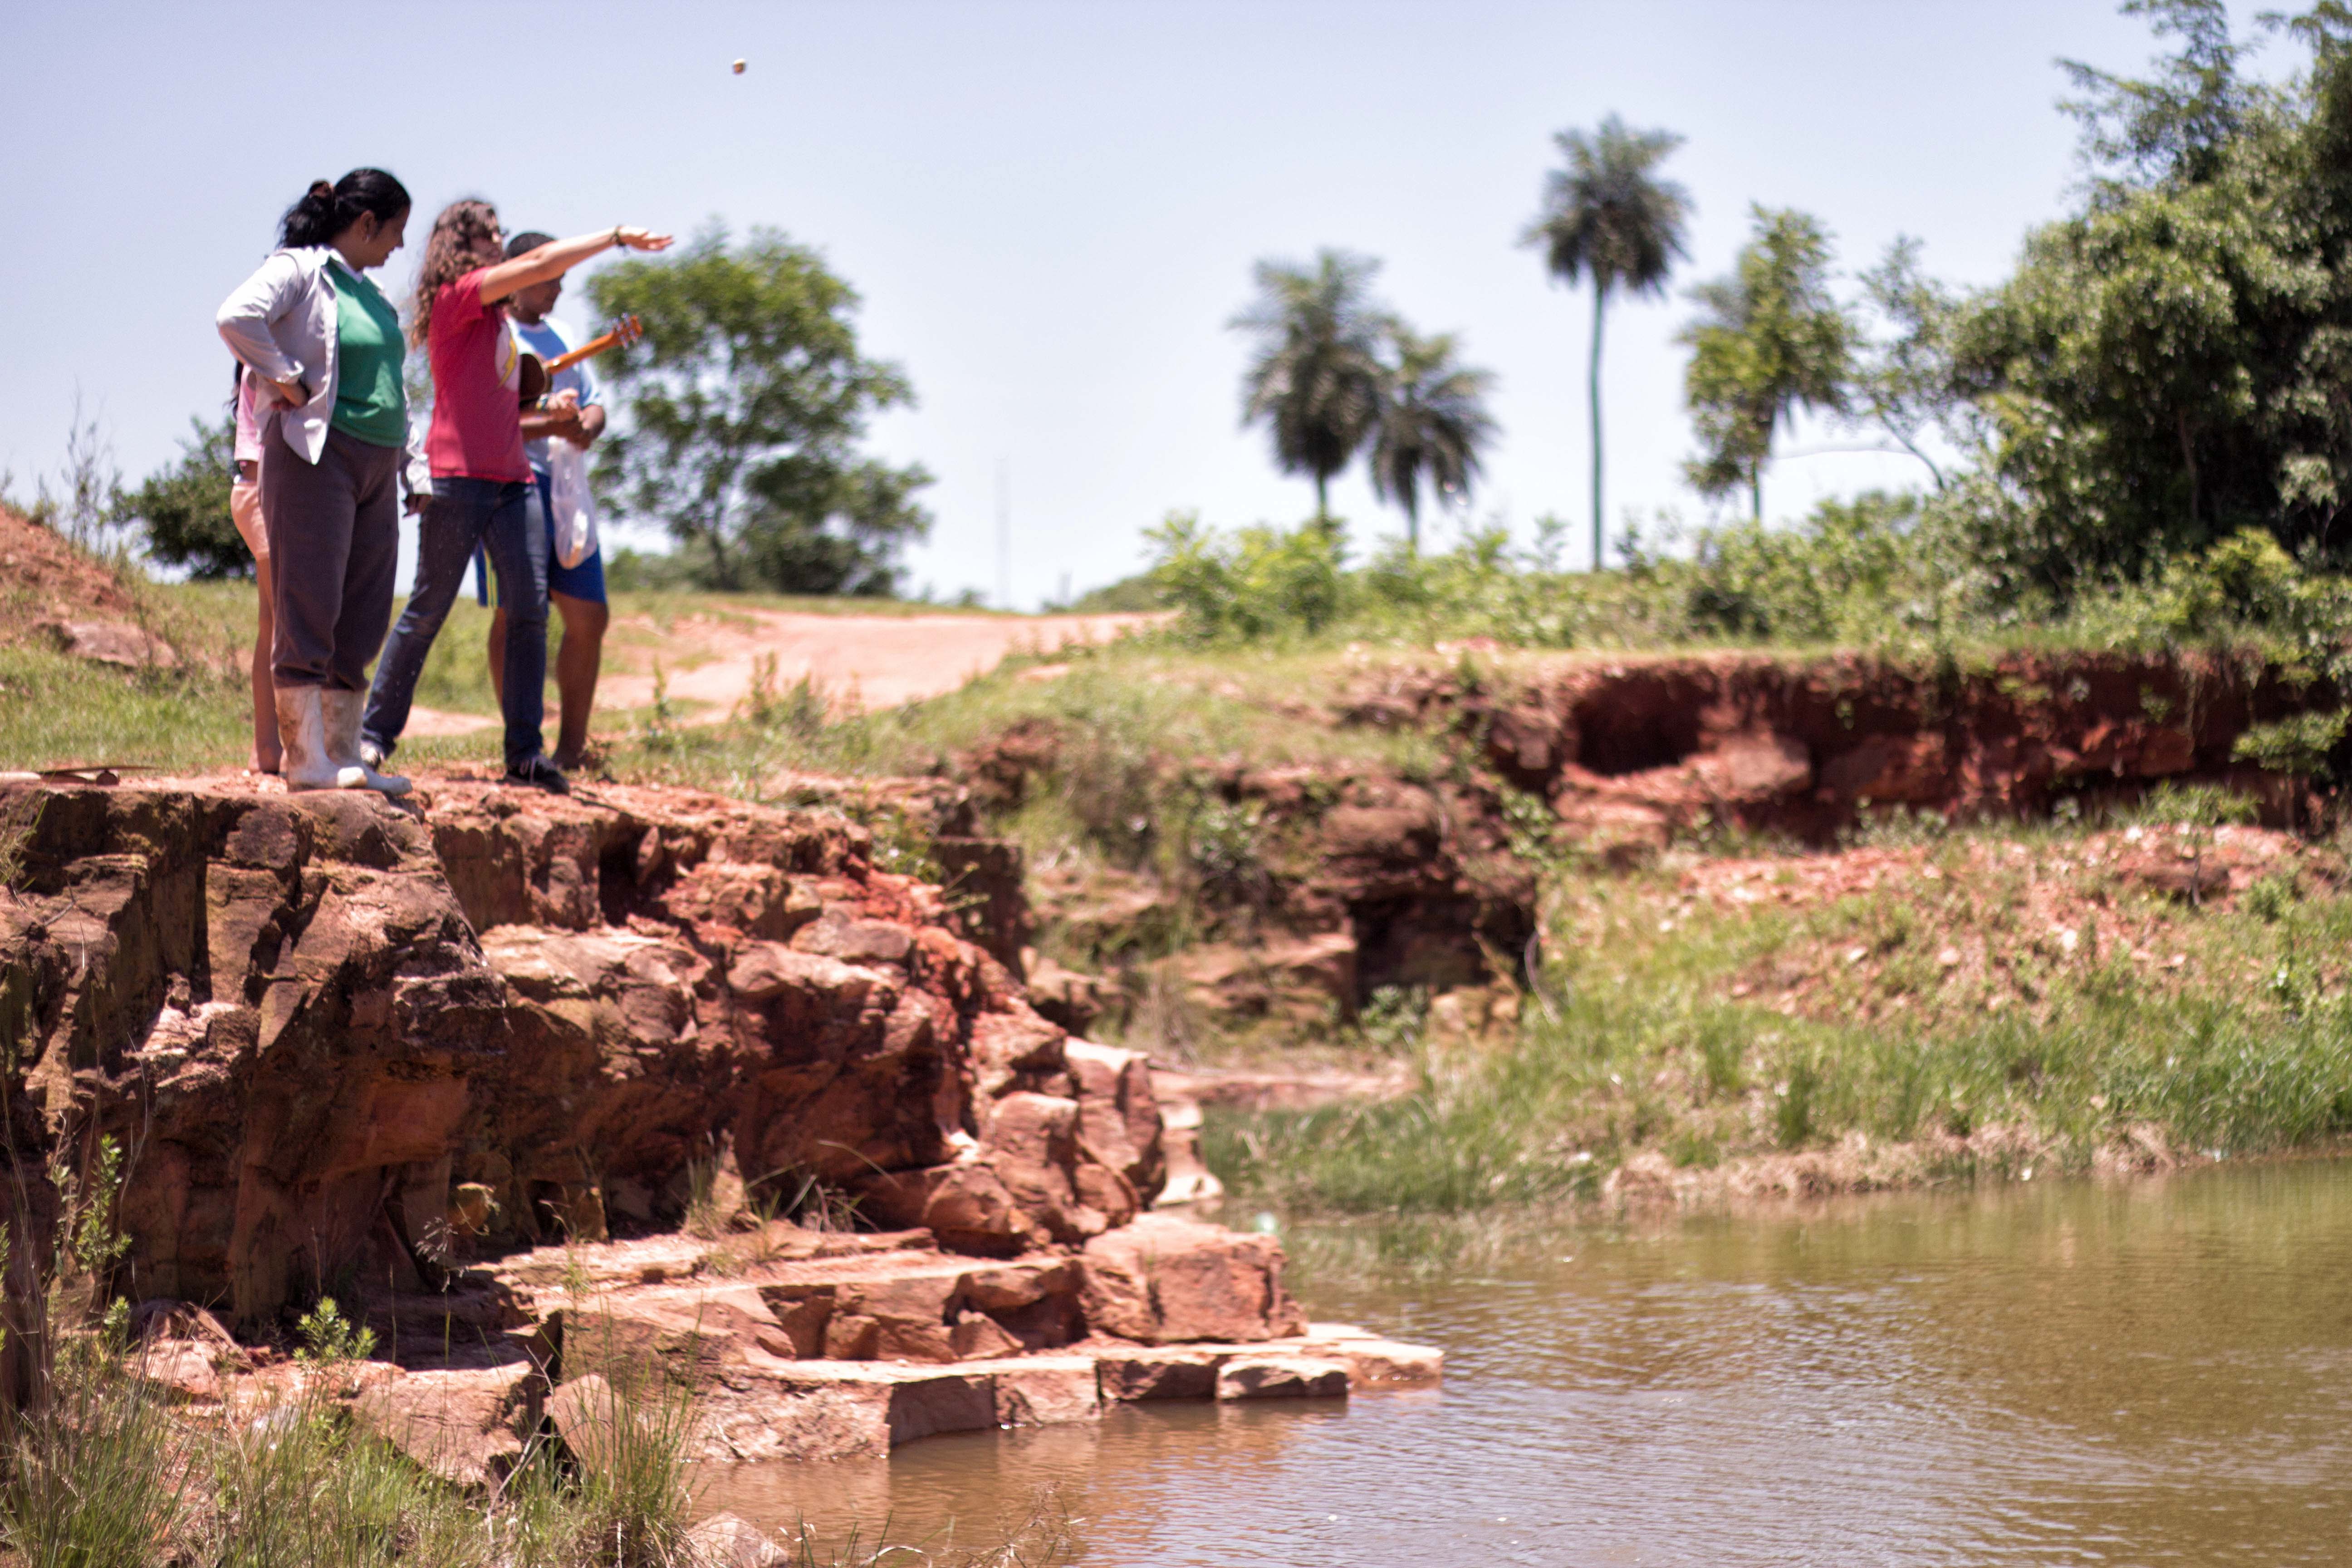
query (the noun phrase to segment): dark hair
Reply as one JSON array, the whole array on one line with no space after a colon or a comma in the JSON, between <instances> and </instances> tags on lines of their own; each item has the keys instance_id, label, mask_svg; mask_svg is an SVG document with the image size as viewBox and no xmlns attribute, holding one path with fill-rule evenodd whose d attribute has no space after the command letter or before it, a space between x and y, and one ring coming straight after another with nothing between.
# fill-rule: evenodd
<instances>
[{"instance_id":1,"label":"dark hair","mask_svg":"<svg viewBox=\"0 0 2352 1568\"><path fill-rule=\"evenodd\" d=\"M407 212L412 205L408 192L393 175L375 168L353 169L332 185L322 180L314 182L308 192L287 210L281 221L279 247L290 248L328 245L365 214L373 214L381 222L391 222Z\"/></svg>"},{"instance_id":2,"label":"dark hair","mask_svg":"<svg viewBox=\"0 0 2352 1568\"><path fill-rule=\"evenodd\" d=\"M505 248L505 258L511 260L542 246L553 243L554 237L539 231L525 231L509 238Z\"/></svg>"}]
</instances>

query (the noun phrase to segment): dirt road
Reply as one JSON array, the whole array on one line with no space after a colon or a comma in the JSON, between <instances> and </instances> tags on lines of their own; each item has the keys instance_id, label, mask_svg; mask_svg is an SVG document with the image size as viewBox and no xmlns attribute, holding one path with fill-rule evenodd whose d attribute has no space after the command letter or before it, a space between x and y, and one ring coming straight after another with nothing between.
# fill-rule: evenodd
<instances>
[{"instance_id":1,"label":"dirt road","mask_svg":"<svg viewBox=\"0 0 2352 1568\"><path fill-rule=\"evenodd\" d=\"M620 616L608 635L605 672L598 691L597 710L606 713L650 706L655 697L654 666L658 660L670 701L703 704L688 721L717 721L733 711L751 689L763 658L774 658L773 685L781 691L806 678L830 696L837 710L884 708L951 690L1016 653L1049 654L1076 646L1104 643L1162 618L1146 614L1035 616L933 615L862 616L732 609L724 616L679 617L664 629L646 616ZM419 710L410 724L410 734L459 734L491 725L488 717Z\"/></svg>"}]
</instances>

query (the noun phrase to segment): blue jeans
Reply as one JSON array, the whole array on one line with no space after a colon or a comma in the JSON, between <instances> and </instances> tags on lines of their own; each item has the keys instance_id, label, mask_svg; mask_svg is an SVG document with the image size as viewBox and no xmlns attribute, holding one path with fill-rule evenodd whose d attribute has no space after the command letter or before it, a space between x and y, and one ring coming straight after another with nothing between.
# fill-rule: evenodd
<instances>
[{"instance_id":1,"label":"blue jeans","mask_svg":"<svg viewBox=\"0 0 2352 1568\"><path fill-rule=\"evenodd\" d=\"M520 482L439 477L420 520L418 573L408 603L388 640L375 674L362 724L363 734L388 752L405 727L423 666L459 590L478 544L487 547L509 619L504 666L505 759L510 769L541 753L546 655L548 551L545 527L525 504L526 486Z\"/></svg>"}]
</instances>

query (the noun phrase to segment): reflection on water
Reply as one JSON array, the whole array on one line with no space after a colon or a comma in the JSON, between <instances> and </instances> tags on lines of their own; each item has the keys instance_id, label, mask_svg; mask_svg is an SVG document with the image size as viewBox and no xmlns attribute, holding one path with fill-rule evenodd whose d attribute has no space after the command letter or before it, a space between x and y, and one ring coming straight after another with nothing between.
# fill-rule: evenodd
<instances>
[{"instance_id":1,"label":"reflection on water","mask_svg":"<svg viewBox=\"0 0 2352 1568\"><path fill-rule=\"evenodd\" d=\"M1241 1564L2336 1563L2352 1560L2352 1163L2210 1170L2134 1184L2039 1184L1982 1194L1876 1200L1809 1213L1712 1217L1634 1230L1552 1229L1518 1236L1448 1279L1314 1284L1310 1312L1444 1347L1450 1359L1443 1391L1374 1394L1310 1406L1150 1405L1117 1410L1098 1426L928 1439L881 1461L747 1468L722 1477L711 1500L772 1524L874 1525L891 1514L901 1540L957 1521L959 1544L979 1545L1043 1483L1061 1483L1094 1565Z\"/></svg>"}]
</instances>

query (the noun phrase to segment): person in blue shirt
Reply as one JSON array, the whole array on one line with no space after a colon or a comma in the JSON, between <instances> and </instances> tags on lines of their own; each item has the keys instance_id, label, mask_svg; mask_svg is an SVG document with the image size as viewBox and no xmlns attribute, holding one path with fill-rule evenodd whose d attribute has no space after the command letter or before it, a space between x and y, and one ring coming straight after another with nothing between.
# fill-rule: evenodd
<instances>
[{"instance_id":1,"label":"person in blue shirt","mask_svg":"<svg viewBox=\"0 0 2352 1568\"><path fill-rule=\"evenodd\" d=\"M576 408L524 412L522 419L526 452L535 481L525 501L549 532L548 577L551 605L561 616L563 637L553 666L560 694L560 732L551 761L566 772L583 765L609 613L600 544L573 566L562 565L557 548L551 471L552 443L562 441L584 451L605 428L606 412L588 361L556 373L548 390L550 399L567 389L577 393ZM563 289L561 277L516 291L508 300L509 316L521 346L546 363L584 341L550 315ZM494 613L488 638L488 661L495 686L502 682L507 621L503 604ZM548 235L526 231L509 239L505 251L509 259L551 241Z\"/></svg>"}]
</instances>

